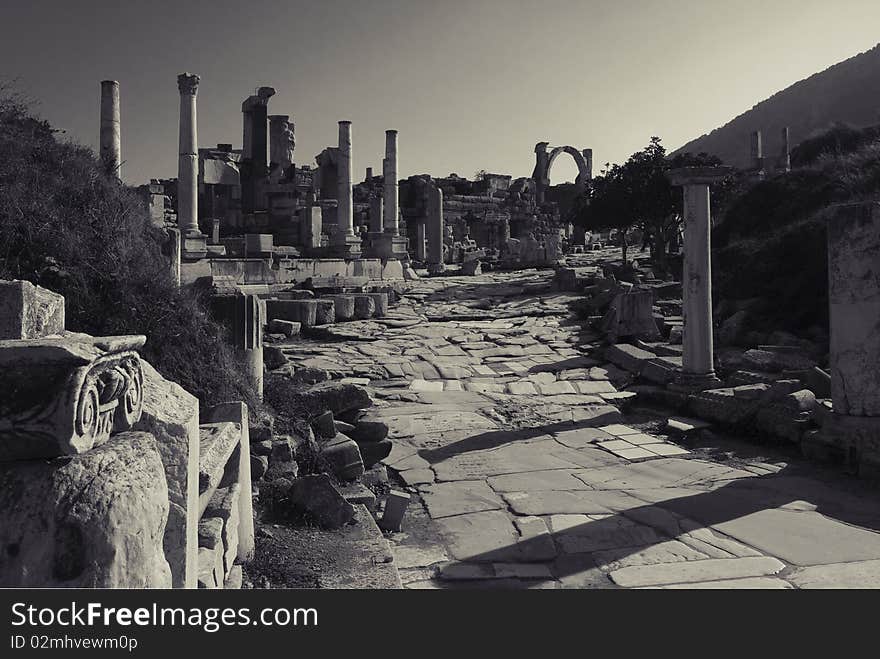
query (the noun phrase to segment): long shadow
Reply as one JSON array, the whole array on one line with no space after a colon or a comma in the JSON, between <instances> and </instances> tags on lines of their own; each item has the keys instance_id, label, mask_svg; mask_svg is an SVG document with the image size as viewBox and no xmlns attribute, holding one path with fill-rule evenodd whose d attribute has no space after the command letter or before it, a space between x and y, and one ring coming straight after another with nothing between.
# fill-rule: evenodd
<instances>
[{"instance_id":1,"label":"long shadow","mask_svg":"<svg viewBox=\"0 0 880 659\"><path fill-rule=\"evenodd\" d=\"M597 418L590 418L580 422L573 422L567 421L513 430L494 430L482 432L451 443L443 447L435 449L419 449L418 455L433 465L456 456L471 452L497 448L504 445L527 440L561 431L567 431L595 427L597 423ZM615 422L609 419L609 423Z\"/></svg>"},{"instance_id":2,"label":"long shadow","mask_svg":"<svg viewBox=\"0 0 880 659\"><path fill-rule=\"evenodd\" d=\"M747 478L729 483L713 490L653 503L643 503L598 519L558 531L529 538L486 552L470 556L455 562L462 564L493 562L549 562L555 559L548 554L548 538L552 539L557 558L552 571L556 578L566 577L596 566L593 554L607 551L611 560L619 560L654 545L671 540L690 529L670 529L668 523L674 517L658 513L658 508L695 522L703 529L800 500L811 500L809 488L787 493L773 488L771 482L783 477L783 470L776 474ZM858 512L850 510L843 504L817 503L816 511L833 519L880 533L880 508ZM581 493L588 495L601 490L588 490ZM880 536L878 540L877 558L880 558ZM617 494L626 490L613 490Z\"/></svg>"}]
</instances>

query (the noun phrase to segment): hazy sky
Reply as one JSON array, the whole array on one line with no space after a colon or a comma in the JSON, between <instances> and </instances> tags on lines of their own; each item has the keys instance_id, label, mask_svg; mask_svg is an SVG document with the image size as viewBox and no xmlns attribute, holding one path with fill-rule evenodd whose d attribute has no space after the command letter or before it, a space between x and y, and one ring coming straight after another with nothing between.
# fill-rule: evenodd
<instances>
[{"instance_id":1,"label":"hazy sky","mask_svg":"<svg viewBox=\"0 0 880 659\"><path fill-rule=\"evenodd\" d=\"M471 175L480 169L520 176L531 175L536 141L593 148L596 171L605 161L619 162L659 134L669 150L724 123L787 85L875 45L880 38L879 0L400 0L173 0L2 0L0 32L0 76L20 79L19 89L38 101L38 113L76 140L97 148L101 79L121 81L123 175L130 184L176 175L178 108L177 74L186 70L202 76L198 97L199 144L203 147L226 141L241 146L241 101L262 84L276 87L269 114L292 114L296 124L295 162L314 164L314 155L337 139L337 120L352 120L355 175L360 180L367 165L380 172L385 128L399 129L400 177L418 173ZM553 182L574 179L575 167L567 156L554 163Z\"/></svg>"}]
</instances>

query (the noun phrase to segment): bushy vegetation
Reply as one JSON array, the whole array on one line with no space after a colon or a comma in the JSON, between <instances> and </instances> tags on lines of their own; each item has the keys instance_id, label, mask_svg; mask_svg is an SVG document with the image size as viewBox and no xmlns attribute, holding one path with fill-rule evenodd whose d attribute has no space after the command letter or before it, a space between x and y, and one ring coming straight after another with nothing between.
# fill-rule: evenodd
<instances>
[{"instance_id":1,"label":"bushy vegetation","mask_svg":"<svg viewBox=\"0 0 880 659\"><path fill-rule=\"evenodd\" d=\"M880 130L873 128L858 130L836 125L827 132L800 144L792 155L793 168L790 173L776 175L746 188L728 203L713 234L715 291L718 298L760 298L754 316L763 319L769 326L796 332L812 325L828 326L826 223L831 214L830 205L876 198L880 193Z\"/></svg>"},{"instance_id":2,"label":"bushy vegetation","mask_svg":"<svg viewBox=\"0 0 880 659\"><path fill-rule=\"evenodd\" d=\"M143 354L164 376L179 383L206 405L237 398L256 406L254 389L223 336L224 330L207 315L205 303L196 292L180 290L174 285L162 246L167 240L164 230L152 226L145 205L136 192L108 174L90 149L57 138L57 132L46 122L32 116L25 104L7 90L0 89L0 279L25 279L66 296L67 329L96 335L141 334L148 336Z\"/></svg>"}]
</instances>

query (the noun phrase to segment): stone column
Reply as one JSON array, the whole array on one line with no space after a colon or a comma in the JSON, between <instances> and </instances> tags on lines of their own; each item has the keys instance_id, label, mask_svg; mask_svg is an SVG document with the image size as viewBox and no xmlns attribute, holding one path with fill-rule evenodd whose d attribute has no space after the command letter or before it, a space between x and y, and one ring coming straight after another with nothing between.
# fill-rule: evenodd
<instances>
[{"instance_id":1,"label":"stone column","mask_svg":"<svg viewBox=\"0 0 880 659\"><path fill-rule=\"evenodd\" d=\"M113 172L117 177L121 179L121 133L119 85L118 81L106 80L101 82L100 131L100 158L109 172Z\"/></svg>"},{"instance_id":2,"label":"stone column","mask_svg":"<svg viewBox=\"0 0 880 659\"><path fill-rule=\"evenodd\" d=\"M398 181L397 130L386 130L385 157L383 161L384 193L384 231L397 236L398 232L399 204Z\"/></svg>"},{"instance_id":3,"label":"stone column","mask_svg":"<svg viewBox=\"0 0 880 659\"><path fill-rule=\"evenodd\" d=\"M242 193L242 212L247 215L259 210L266 210L260 194L260 183L268 174L268 101L276 93L273 87L260 87L255 95L250 96L242 103L243 123L243 144L242 159L240 165Z\"/></svg>"},{"instance_id":4,"label":"stone column","mask_svg":"<svg viewBox=\"0 0 880 659\"><path fill-rule=\"evenodd\" d=\"M178 224L184 236L201 235L198 226L198 163L196 97L200 76L188 73L178 75L178 86L180 94L178 185Z\"/></svg>"},{"instance_id":5,"label":"stone column","mask_svg":"<svg viewBox=\"0 0 880 659\"><path fill-rule=\"evenodd\" d=\"M707 389L719 382L714 373L711 280L711 246L710 241L711 221L709 185L730 174L731 169L727 167L686 167L672 170L668 174L673 185L684 187L684 228L685 242L682 284L683 290L683 314L685 319L683 345L683 368L677 384L689 389Z\"/></svg>"},{"instance_id":6,"label":"stone column","mask_svg":"<svg viewBox=\"0 0 880 659\"><path fill-rule=\"evenodd\" d=\"M762 145L762 136L761 131L754 131L751 135L751 155L752 169L757 172L762 172L764 169L764 163Z\"/></svg>"},{"instance_id":7,"label":"stone column","mask_svg":"<svg viewBox=\"0 0 880 659\"><path fill-rule=\"evenodd\" d=\"M350 121L339 121L338 146L338 178L337 182L338 222L339 230L347 235L353 235L352 165L352 130Z\"/></svg>"},{"instance_id":8,"label":"stone column","mask_svg":"<svg viewBox=\"0 0 880 659\"><path fill-rule=\"evenodd\" d=\"M428 213L426 222L427 236L427 262L429 273L435 273L443 272L445 268L443 257L444 235L443 192L434 182L428 186L428 200L427 207Z\"/></svg>"},{"instance_id":9,"label":"stone column","mask_svg":"<svg viewBox=\"0 0 880 659\"><path fill-rule=\"evenodd\" d=\"M376 195L370 198L369 223L371 233L381 233L383 230L383 200L382 196Z\"/></svg>"},{"instance_id":10,"label":"stone column","mask_svg":"<svg viewBox=\"0 0 880 659\"><path fill-rule=\"evenodd\" d=\"M339 121L337 172L337 232L334 237L335 249L338 256L345 257L356 257L360 255L361 249L361 237L354 232L354 220L352 182L352 129L350 121Z\"/></svg>"},{"instance_id":11,"label":"stone column","mask_svg":"<svg viewBox=\"0 0 880 659\"><path fill-rule=\"evenodd\" d=\"M782 140L780 156L779 169L788 173L791 169L790 150L790 140L789 127L785 126L782 130L782 135L781 133Z\"/></svg>"}]
</instances>

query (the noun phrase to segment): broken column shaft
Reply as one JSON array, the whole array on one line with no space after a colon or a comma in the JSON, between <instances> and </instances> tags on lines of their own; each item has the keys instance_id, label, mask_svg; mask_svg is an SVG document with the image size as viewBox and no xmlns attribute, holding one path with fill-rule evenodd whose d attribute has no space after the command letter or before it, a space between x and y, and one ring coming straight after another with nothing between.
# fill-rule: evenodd
<instances>
[{"instance_id":1,"label":"broken column shaft","mask_svg":"<svg viewBox=\"0 0 880 659\"><path fill-rule=\"evenodd\" d=\"M108 171L113 173L121 179L121 135L119 82L110 80L101 81L100 130L100 157Z\"/></svg>"}]
</instances>

